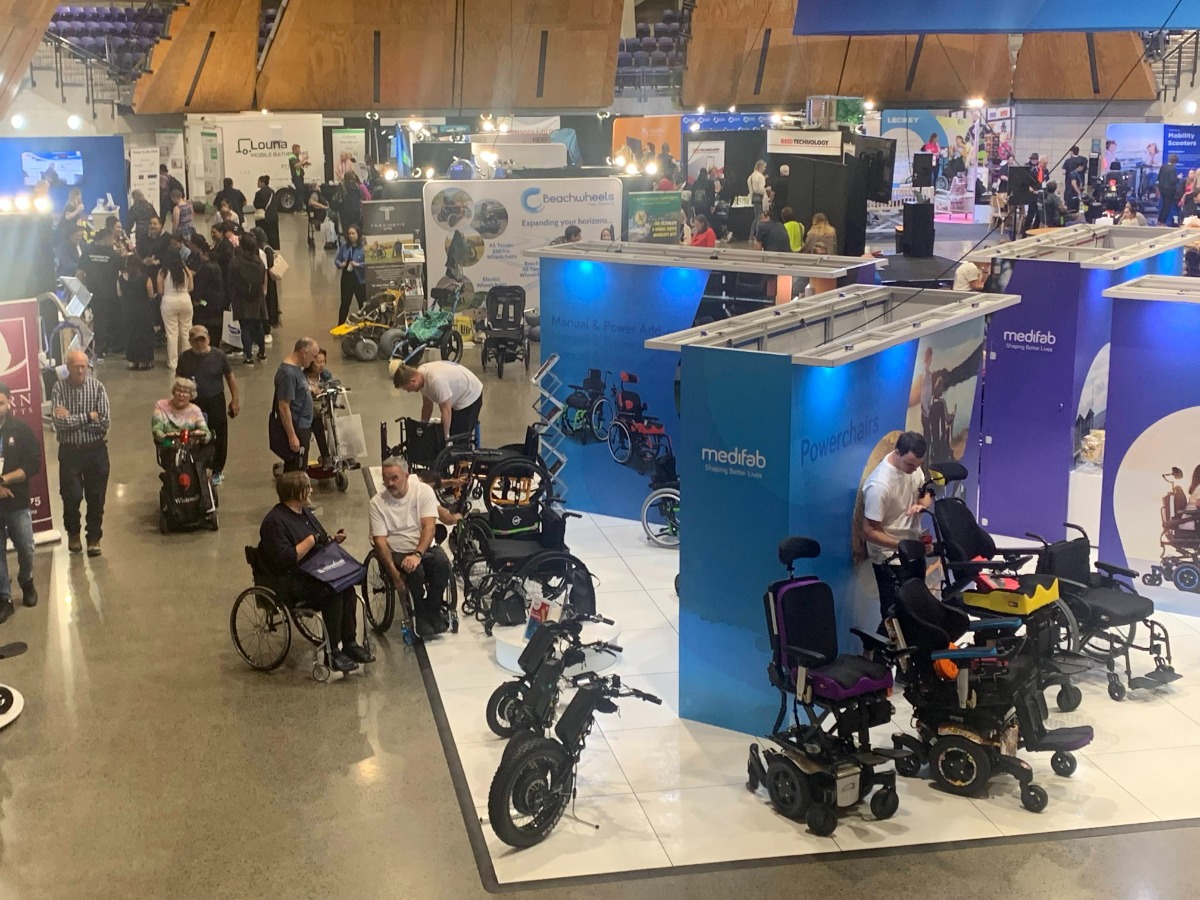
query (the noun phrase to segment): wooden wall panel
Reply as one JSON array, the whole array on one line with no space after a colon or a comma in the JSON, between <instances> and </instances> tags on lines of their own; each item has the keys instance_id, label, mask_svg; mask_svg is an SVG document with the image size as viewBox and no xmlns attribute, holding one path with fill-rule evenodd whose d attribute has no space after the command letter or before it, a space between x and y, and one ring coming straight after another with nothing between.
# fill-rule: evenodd
<instances>
[{"instance_id":1,"label":"wooden wall panel","mask_svg":"<svg viewBox=\"0 0 1200 900\"><path fill-rule=\"evenodd\" d=\"M56 0L0 0L0 116L4 116L19 92L21 81L28 73L28 67L57 6Z\"/></svg>"},{"instance_id":2,"label":"wooden wall panel","mask_svg":"<svg viewBox=\"0 0 1200 900\"><path fill-rule=\"evenodd\" d=\"M1093 91L1086 36L1082 33L1031 33L1025 35L1018 56L1013 92L1014 98L1022 100L1097 99L1108 100L1116 91L1117 100L1154 100L1157 95L1154 73L1143 57L1144 49L1140 36L1135 33L1108 32L1094 34L1099 92Z\"/></svg>"},{"instance_id":3,"label":"wooden wall panel","mask_svg":"<svg viewBox=\"0 0 1200 900\"><path fill-rule=\"evenodd\" d=\"M151 70L139 79L134 91L133 108L139 114L188 112L192 113L245 111L253 108L260 5L259 0L191 0L189 5L176 8L170 16L169 40L162 40L154 48L150 62ZM215 35L206 59L204 53L210 34ZM194 80L197 84L189 105L187 101Z\"/></svg>"}]
</instances>

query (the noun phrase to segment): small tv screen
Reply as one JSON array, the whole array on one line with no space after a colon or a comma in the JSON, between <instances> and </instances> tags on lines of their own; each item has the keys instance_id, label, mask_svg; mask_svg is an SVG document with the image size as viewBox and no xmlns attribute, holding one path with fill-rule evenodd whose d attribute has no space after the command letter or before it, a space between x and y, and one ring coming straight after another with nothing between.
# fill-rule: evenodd
<instances>
[{"instance_id":1,"label":"small tv screen","mask_svg":"<svg viewBox=\"0 0 1200 900\"><path fill-rule=\"evenodd\" d=\"M858 135L854 139L857 157L867 163L867 197L871 202L889 203L892 198L893 180L896 146L896 141L890 139Z\"/></svg>"},{"instance_id":2,"label":"small tv screen","mask_svg":"<svg viewBox=\"0 0 1200 900\"><path fill-rule=\"evenodd\" d=\"M36 153L27 151L22 153L22 165L25 186L33 186L44 179L51 185L80 186L83 179L83 166L82 153L76 149L67 151L47 151Z\"/></svg>"}]
</instances>

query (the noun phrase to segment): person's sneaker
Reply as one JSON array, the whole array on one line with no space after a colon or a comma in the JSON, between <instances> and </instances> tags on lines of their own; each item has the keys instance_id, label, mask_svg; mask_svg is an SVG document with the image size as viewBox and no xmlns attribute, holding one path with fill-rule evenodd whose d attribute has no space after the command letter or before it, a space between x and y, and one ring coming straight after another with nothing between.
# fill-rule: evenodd
<instances>
[{"instance_id":1,"label":"person's sneaker","mask_svg":"<svg viewBox=\"0 0 1200 900\"><path fill-rule=\"evenodd\" d=\"M420 639L425 640L435 637L437 633L433 627L423 619L417 619L415 625L415 630L416 634Z\"/></svg>"},{"instance_id":2,"label":"person's sneaker","mask_svg":"<svg viewBox=\"0 0 1200 900\"><path fill-rule=\"evenodd\" d=\"M223 473L217 472L212 475L211 483L215 486L219 485L223 483Z\"/></svg>"},{"instance_id":3,"label":"person's sneaker","mask_svg":"<svg viewBox=\"0 0 1200 900\"><path fill-rule=\"evenodd\" d=\"M267 345L273 345L273 339L271 334L266 334L264 337L264 343Z\"/></svg>"},{"instance_id":4,"label":"person's sneaker","mask_svg":"<svg viewBox=\"0 0 1200 900\"><path fill-rule=\"evenodd\" d=\"M99 542L93 542L89 541L87 551L87 556L92 558L101 556L102 552Z\"/></svg>"},{"instance_id":5,"label":"person's sneaker","mask_svg":"<svg viewBox=\"0 0 1200 900\"><path fill-rule=\"evenodd\" d=\"M68 548L71 553L81 553L83 548L80 536L79 534L70 534L68 537Z\"/></svg>"},{"instance_id":6,"label":"person's sneaker","mask_svg":"<svg viewBox=\"0 0 1200 900\"><path fill-rule=\"evenodd\" d=\"M264 361L267 359L267 355L264 349L260 349L257 358L260 361Z\"/></svg>"},{"instance_id":7,"label":"person's sneaker","mask_svg":"<svg viewBox=\"0 0 1200 900\"><path fill-rule=\"evenodd\" d=\"M253 356L244 356L243 361L244 366L251 366L255 365Z\"/></svg>"},{"instance_id":8,"label":"person's sneaker","mask_svg":"<svg viewBox=\"0 0 1200 900\"><path fill-rule=\"evenodd\" d=\"M447 632L450 628L450 622L448 616L440 615L432 627L436 634L441 634Z\"/></svg>"},{"instance_id":9,"label":"person's sneaker","mask_svg":"<svg viewBox=\"0 0 1200 900\"><path fill-rule=\"evenodd\" d=\"M342 653L354 661L361 664L368 664L375 661L375 656L367 651L364 647L354 642L347 642L343 641L342 648Z\"/></svg>"},{"instance_id":10,"label":"person's sneaker","mask_svg":"<svg viewBox=\"0 0 1200 900\"><path fill-rule=\"evenodd\" d=\"M24 606L29 607L33 607L37 605L39 599L34 585L31 581L29 584L22 584L22 601Z\"/></svg>"},{"instance_id":11,"label":"person's sneaker","mask_svg":"<svg viewBox=\"0 0 1200 900\"><path fill-rule=\"evenodd\" d=\"M350 656L340 651L334 651L331 655L329 667L334 671L345 673L351 672L357 670L360 666Z\"/></svg>"},{"instance_id":12,"label":"person's sneaker","mask_svg":"<svg viewBox=\"0 0 1200 900\"><path fill-rule=\"evenodd\" d=\"M14 613L14 608L10 598L0 598L0 624L2 624L8 620Z\"/></svg>"}]
</instances>

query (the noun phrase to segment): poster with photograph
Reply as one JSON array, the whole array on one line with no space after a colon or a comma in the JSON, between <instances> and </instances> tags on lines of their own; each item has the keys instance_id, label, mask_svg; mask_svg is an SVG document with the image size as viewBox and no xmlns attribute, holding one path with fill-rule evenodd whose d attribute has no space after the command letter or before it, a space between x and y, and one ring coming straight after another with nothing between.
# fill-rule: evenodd
<instances>
[{"instance_id":1,"label":"poster with photograph","mask_svg":"<svg viewBox=\"0 0 1200 900\"><path fill-rule=\"evenodd\" d=\"M333 163L333 177L336 182L341 182L348 172L355 172L362 181L367 182L369 173L366 161L366 145L364 129L333 128L331 134L331 147Z\"/></svg>"},{"instance_id":2,"label":"poster with photograph","mask_svg":"<svg viewBox=\"0 0 1200 900\"><path fill-rule=\"evenodd\" d=\"M931 153L934 157L934 199L940 211L970 208L973 215L975 181L978 175L978 146L982 135L992 127L987 120L985 111L977 109L941 110L884 110L881 116L881 137L896 141L896 160L893 173L893 189L897 191L911 190L913 155L919 153ZM1000 143L1000 135L996 134L997 148ZM1011 155L1011 132L1008 139Z\"/></svg>"},{"instance_id":3,"label":"poster with photograph","mask_svg":"<svg viewBox=\"0 0 1200 900\"><path fill-rule=\"evenodd\" d=\"M362 203L363 215L364 253L366 265L367 293L371 295L394 284L402 289L406 296L424 292L418 265L425 258L419 246L423 240L424 221L423 206L419 199L370 201Z\"/></svg>"},{"instance_id":4,"label":"poster with photograph","mask_svg":"<svg viewBox=\"0 0 1200 900\"><path fill-rule=\"evenodd\" d=\"M182 129L164 129L156 132L156 142L159 152L159 165L166 165L168 173L182 184L186 184L185 143Z\"/></svg>"}]
</instances>

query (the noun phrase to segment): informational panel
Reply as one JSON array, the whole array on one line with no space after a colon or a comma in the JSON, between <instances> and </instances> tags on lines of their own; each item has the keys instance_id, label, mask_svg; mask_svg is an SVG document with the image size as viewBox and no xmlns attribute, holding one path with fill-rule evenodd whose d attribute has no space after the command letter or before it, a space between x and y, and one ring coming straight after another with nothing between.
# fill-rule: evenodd
<instances>
[{"instance_id":1,"label":"informational panel","mask_svg":"<svg viewBox=\"0 0 1200 900\"><path fill-rule=\"evenodd\" d=\"M707 140L688 143L686 166L688 182L694 181L702 169L711 172L723 173L725 166L725 142L720 140Z\"/></svg>"},{"instance_id":2,"label":"informational panel","mask_svg":"<svg viewBox=\"0 0 1200 900\"><path fill-rule=\"evenodd\" d=\"M537 305L539 259L522 255L527 248L544 246L563 236L568 225L579 226L584 240L610 240L620 231L622 186L617 178L590 178L586 179L518 179L427 182L424 187L425 220L428 230L426 252L430 288L460 281L464 284L463 307L470 308L481 305L488 290L494 285L516 285L525 289L529 308Z\"/></svg>"},{"instance_id":3,"label":"informational panel","mask_svg":"<svg viewBox=\"0 0 1200 900\"><path fill-rule=\"evenodd\" d=\"M130 193L135 190L140 190L152 204L156 204L158 200L159 186L158 170L160 155L158 147L129 148L130 181Z\"/></svg>"},{"instance_id":4,"label":"informational panel","mask_svg":"<svg viewBox=\"0 0 1200 900\"><path fill-rule=\"evenodd\" d=\"M1182 183L1189 170L1200 168L1200 126L1147 123L1115 123L1106 128L1105 146L1102 163L1106 172L1114 159L1119 161L1123 172L1134 172L1135 186L1143 194L1156 183L1160 167L1166 163L1170 154L1175 153L1178 157L1176 168ZM1145 181L1145 188L1140 187Z\"/></svg>"},{"instance_id":5,"label":"informational panel","mask_svg":"<svg viewBox=\"0 0 1200 900\"><path fill-rule=\"evenodd\" d=\"M186 184L185 141L182 129L165 129L156 131L156 143L158 148L160 165L166 165L168 173L182 184Z\"/></svg>"},{"instance_id":6,"label":"informational panel","mask_svg":"<svg viewBox=\"0 0 1200 900\"><path fill-rule=\"evenodd\" d=\"M677 191L654 191L650 192L631 192L627 199L628 217L626 241L637 242L678 244L680 236L681 210L681 193Z\"/></svg>"},{"instance_id":7,"label":"informational panel","mask_svg":"<svg viewBox=\"0 0 1200 900\"><path fill-rule=\"evenodd\" d=\"M422 239L424 227L424 209L421 199L368 201L363 203L363 227L365 250L367 291L369 296L392 284L402 287L407 295L419 287L412 279L420 274L419 259L414 270L414 251Z\"/></svg>"},{"instance_id":8,"label":"informational panel","mask_svg":"<svg viewBox=\"0 0 1200 900\"><path fill-rule=\"evenodd\" d=\"M206 196L213 196L221 190L224 174L220 149L220 132L216 129L202 129L200 133L203 183L203 188Z\"/></svg>"},{"instance_id":9,"label":"informational panel","mask_svg":"<svg viewBox=\"0 0 1200 900\"><path fill-rule=\"evenodd\" d=\"M366 159L366 137L364 129L346 128L334 128L331 133L334 181L341 182L347 172L354 172L365 182L369 174Z\"/></svg>"}]
</instances>

